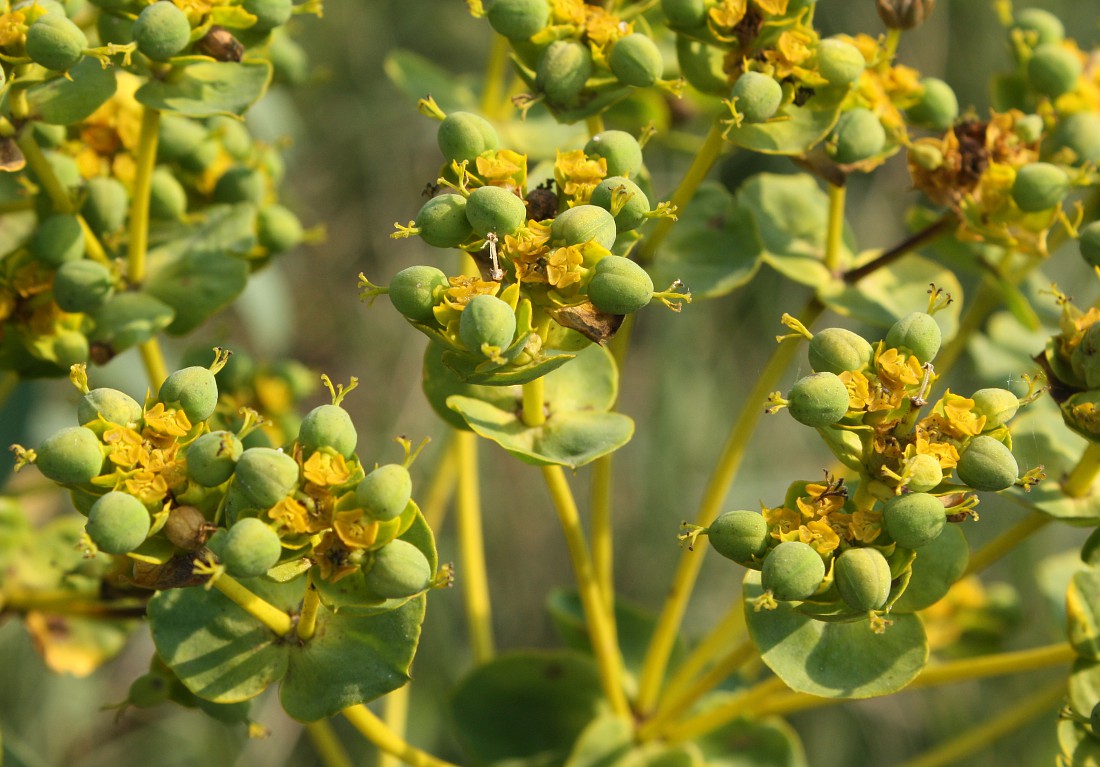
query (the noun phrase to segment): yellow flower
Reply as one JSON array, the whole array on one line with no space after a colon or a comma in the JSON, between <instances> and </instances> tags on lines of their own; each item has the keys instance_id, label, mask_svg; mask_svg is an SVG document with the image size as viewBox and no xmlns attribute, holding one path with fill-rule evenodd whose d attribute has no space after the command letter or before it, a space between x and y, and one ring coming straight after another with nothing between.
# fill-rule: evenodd
<instances>
[{"instance_id":1,"label":"yellow flower","mask_svg":"<svg viewBox=\"0 0 1100 767\"><path fill-rule=\"evenodd\" d=\"M506 235L502 254L513 262L517 277L521 282L547 282L541 263L550 251L548 246L550 227L535 221L529 221L526 226L515 235Z\"/></svg>"},{"instance_id":2,"label":"yellow flower","mask_svg":"<svg viewBox=\"0 0 1100 767\"><path fill-rule=\"evenodd\" d=\"M169 489L167 482L163 476L147 470L141 470L122 482L126 492L136 497L148 506L161 501L167 494Z\"/></svg>"},{"instance_id":3,"label":"yellow flower","mask_svg":"<svg viewBox=\"0 0 1100 767\"><path fill-rule=\"evenodd\" d=\"M811 546L820 554L826 554L836 549L839 545L839 536L825 519L813 520L805 525L799 527L799 540Z\"/></svg>"},{"instance_id":4,"label":"yellow flower","mask_svg":"<svg viewBox=\"0 0 1100 767\"><path fill-rule=\"evenodd\" d=\"M103 435L103 442L108 448L108 457L111 462L118 466L125 468L133 467L146 460L147 456L142 436L129 428L117 427L105 431Z\"/></svg>"},{"instance_id":5,"label":"yellow flower","mask_svg":"<svg viewBox=\"0 0 1100 767\"><path fill-rule=\"evenodd\" d=\"M917 386L923 379L923 370L919 361L915 356L905 355L896 349L882 347L875 358L875 365L878 376L883 386L891 391L902 390L907 386Z\"/></svg>"},{"instance_id":6,"label":"yellow flower","mask_svg":"<svg viewBox=\"0 0 1100 767\"><path fill-rule=\"evenodd\" d=\"M582 150L563 152L558 150L554 166L555 178L564 194L573 198L576 203L587 202L593 190L607 175L607 161L602 157L591 159L586 156Z\"/></svg>"},{"instance_id":7,"label":"yellow flower","mask_svg":"<svg viewBox=\"0 0 1100 767\"><path fill-rule=\"evenodd\" d=\"M754 0L755 5L767 14L775 16L784 15L787 11L789 0Z\"/></svg>"},{"instance_id":8,"label":"yellow flower","mask_svg":"<svg viewBox=\"0 0 1100 767\"><path fill-rule=\"evenodd\" d=\"M952 470L957 464L960 456L956 447L946 442L932 440L924 430L918 427L917 436L915 446L917 454L926 454L930 455L938 460L942 470Z\"/></svg>"},{"instance_id":9,"label":"yellow flower","mask_svg":"<svg viewBox=\"0 0 1100 767\"><path fill-rule=\"evenodd\" d=\"M157 403L144 413L145 427L156 434L177 437L185 436L192 430L192 424L184 411L165 407L163 403Z\"/></svg>"},{"instance_id":10,"label":"yellow flower","mask_svg":"<svg viewBox=\"0 0 1100 767\"><path fill-rule=\"evenodd\" d=\"M339 486L348 483L351 473L343 456L337 453L331 453L317 449L303 465L303 476L309 482L321 487Z\"/></svg>"},{"instance_id":11,"label":"yellow flower","mask_svg":"<svg viewBox=\"0 0 1100 767\"><path fill-rule=\"evenodd\" d=\"M743 19L748 9L748 0L720 0L720 2L708 11L709 20L714 26L724 30L731 30Z\"/></svg>"},{"instance_id":12,"label":"yellow flower","mask_svg":"<svg viewBox=\"0 0 1100 767\"><path fill-rule=\"evenodd\" d=\"M324 536L321 541L313 550L313 557L316 562L322 577L330 583L334 583L358 570L359 564L351 560L352 553L336 536L333 532L329 531Z\"/></svg>"},{"instance_id":13,"label":"yellow flower","mask_svg":"<svg viewBox=\"0 0 1100 767\"><path fill-rule=\"evenodd\" d=\"M884 390L877 380L873 382L864 374L858 371L846 371L838 375L849 391L849 409L871 412L894 409L899 405L902 397L902 392L893 392Z\"/></svg>"},{"instance_id":14,"label":"yellow flower","mask_svg":"<svg viewBox=\"0 0 1100 767\"><path fill-rule=\"evenodd\" d=\"M328 526L318 514L310 512L306 505L293 497L286 497L273 506L266 514L281 528L289 530L295 533L310 534L319 532Z\"/></svg>"},{"instance_id":15,"label":"yellow flower","mask_svg":"<svg viewBox=\"0 0 1100 767\"><path fill-rule=\"evenodd\" d=\"M797 536L797 532L801 523L801 517L799 512L783 507L778 507L770 509L763 507L762 512L772 537L781 540L790 539Z\"/></svg>"},{"instance_id":16,"label":"yellow flower","mask_svg":"<svg viewBox=\"0 0 1100 767\"><path fill-rule=\"evenodd\" d=\"M0 46L8 46L14 43L20 42L24 39L25 29L25 15L20 11L14 11L0 15Z\"/></svg>"},{"instance_id":17,"label":"yellow flower","mask_svg":"<svg viewBox=\"0 0 1100 767\"><path fill-rule=\"evenodd\" d=\"M478 175L490 185L522 187L526 182L527 156L505 148L476 157L475 162Z\"/></svg>"},{"instance_id":18,"label":"yellow flower","mask_svg":"<svg viewBox=\"0 0 1100 767\"><path fill-rule=\"evenodd\" d=\"M945 419L949 425L949 429L944 430L948 436L959 438L980 435L987 420L985 415L978 415L973 412L974 400L954 394L947 390L938 404L942 407Z\"/></svg>"},{"instance_id":19,"label":"yellow flower","mask_svg":"<svg viewBox=\"0 0 1100 767\"><path fill-rule=\"evenodd\" d=\"M336 512L333 524L333 529L340 538L343 543L352 548L367 548L374 544L377 538L379 529L379 523L367 517L361 508Z\"/></svg>"},{"instance_id":20,"label":"yellow flower","mask_svg":"<svg viewBox=\"0 0 1100 767\"><path fill-rule=\"evenodd\" d=\"M563 288L580 282L581 276L579 269L584 260L579 246L560 247L551 252L547 259L545 268L547 281L554 287Z\"/></svg>"},{"instance_id":21,"label":"yellow flower","mask_svg":"<svg viewBox=\"0 0 1100 767\"><path fill-rule=\"evenodd\" d=\"M585 23L585 35L594 49L593 53L599 58L606 56L608 48L617 40L633 32L633 24L624 22L598 5L586 5L585 10L586 14Z\"/></svg>"},{"instance_id":22,"label":"yellow flower","mask_svg":"<svg viewBox=\"0 0 1100 767\"><path fill-rule=\"evenodd\" d=\"M798 27L781 32L774 49L765 50L765 59L775 67L774 78L780 79L793 75L804 78L807 73L802 66L813 54L812 46L816 39L816 35L811 31Z\"/></svg>"},{"instance_id":23,"label":"yellow flower","mask_svg":"<svg viewBox=\"0 0 1100 767\"><path fill-rule=\"evenodd\" d=\"M880 535L882 528L882 513L870 510L858 510L852 514L849 524L849 538L866 543L871 543Z\"/></svg>"}]
</instances>

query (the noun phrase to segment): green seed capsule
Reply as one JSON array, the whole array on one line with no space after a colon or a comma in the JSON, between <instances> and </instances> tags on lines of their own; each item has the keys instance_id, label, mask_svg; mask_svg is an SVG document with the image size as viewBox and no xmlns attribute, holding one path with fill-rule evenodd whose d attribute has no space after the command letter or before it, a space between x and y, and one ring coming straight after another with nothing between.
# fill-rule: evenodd
<instances>
[{"instance_id":1,"label":"green seed capsule","mask_svg":"<svg viewBox=\"0 0 1100 767\"><path fill-rule=\"evenodd\" d=\"M811 427L822 427L838 423L847 413L849 405L849 394L845 385L837 375L827 372L819 372L802 378L794 383L787 397L789 411L797 421Z\"/></svg>"},{"instance_id":2,"label":"green seed capsule","mask_svg":"<svg viewBox=\"0 0 1100 767\"><path fill-rule=\"evenodd\" d=\"M430 587L433 576L430 565L423 553L413 545L397 538L374 553L371 566L364 576L367 587L378 596L389 599L404 599L415 595Z\"/></svg>"},{"instance_id":3,"label":"green seed capsule","mask_svg":"<svg viewBox=\"0 0 1100 767\"><path fill-rule=\"evenodd\" d=\"M826 571L824 561L812 547L799 541L784 541L769 552L764 559L761 576L762 584L765 589L771 591L775 599L782 601L798 601L807 599L815 593L823 581Z\"/></svg>"},{"instance_id":4,"label":"green seed capsule","mask_svg":"<svg viewBox=\"0 0 1100 767\"><path fill-rule=\"evenodd\" d=\"M249 29L257 31L268 31L286 24L292 15L293 7L292 0L243 0L242 7L249 13L257 17L257 22Z\"/></svg>"},{"instance_id":5,"label":"green seed capsule","mask_svg":"<svg viewBox=\"0 0 1100 767\"><path fill-rule=\"evenodd\" d=\"M759 513L751 511L731 511L721 515L706 529L711 546L723 556L735 562L744 564L762 556L766 551L769 540L768 527L764 517Z\"/></svg>"},{"instance_id":6,"label":"green seed capsule","mask_svg":"<svg viewBox=\"0 0 1100 767\"><path fill-rule=\"evenodd\" d=\"M37 450L36 465L43 475L57 483L71 485L85 484L100 474L104 456L103 448L96 434L88 428L79 426L65 428L47 438Z\"/></svg>"},{"instance_id":7,"label":"green seed capsule","mask_svg":"<svg viewBox=\"0 0 1100 767\"><path fill-rule=\"evenodd\" d=\"M818 71L832 86L847 86L858 80L866 67L866 61L858 48L842 40L830 38L821 41L817 49L817 59Z\"/></svg>"},{"instance_id":8,"label":"green seed capsule","mask_svg":"<svg viewBox=\"0 0 1100 767\"><path fill-rule=\"evenodd\" d=\"M642 149L636 138L628 132L617 130L606 130L595 135L586 144L583 150L586 156L594 158L603 158L606 163L608 176L617 176L634 177L640 172L643 162Z\"/></svg>"},{"instance_id":9,"label":"green seed capsule","mask_svg":"<svg viewBox=\"0 0 1100 767\"><path fill-rule=\"evenodd\" d=\"M736 109L748 123L761 123L774 116L782 102L783 96L782 88L776 80L762 73L750 71L742 74L733 85L731 97Z\"/></svg>"},{"instance_id":10,"label":"green seed capsule","mask_svg":"<svg viewBox=\"0 0 1100 767\"><path fill-rule=\"evenodd\" d=\"M1078 242L1081 254L1086 261L1091 266L1100 266L1100 221L1094 221L1079 230L1079 240Z\"/></svg>"},{"instance_id":11,"label":"green seed capsule","mask_svg":"<svg viewBox=\"0 0 1100 767\"><path fill-rule=\"evenodd\" d=\"M273 529L256 517L244 517L230 527L224 541L221 556L227 571L231 576L241 578L251 578L263 575L278 562L282 552L282 546L279 536Z\"/></svg>"},{"instance_id":12,"label":"green seed capsule","mask_svg":"<svg viewBox=\"0 0 1100 767\"><path fill-rule=\"evenodd\" d=\"M244 449L237 462L233 484L246 498L254 503L260 508L270 508L283 499L298 486L299 476L299 466L292 456L275 449L260 447Z\"/></svg>"},{"instance_id":13,"label":"green seed capsule","mask_svg":"<svg viewBox=\"0 0 1100 767\"><path fill-rule=\"evenodd\" d=\"M1076 156L1076 164L1100 162L1100 115L1090 112L1080 112L1066 117L1061 120L1054 132L1053 139L1056 148L1067 148L1073 151Z\"/></svg>"},{"instance_id":14,"label":"green seed capsule","mask_svg":"<svg viewBox=\"0 0 1100 767\"><path fill-rule=\"evenodd\" d=\"M916 549L929 543L939 537L946 525L946 515L943 505L937 497L923 492L915 492L890 498L883 507L883 523L886 530L898 545L910 549Z\"/></svg>"},{"instance_id":15,"label":"green seed capsule","mask_svg":"<svg viewBox=\"0 0 1100 767\"><path fill-rule=\"evenodd\" d=\"M217 202L231 204L235 203L248 202L258 205L263 202L267 194L267 183L262 173L249 167L237 166L228 169L218 180L213 191L213 199Z\"/></svg>"},{"instance_id":16,"label":"green seed capsule","mask_svg":"<svg viewBox=\"0 0 1100 767\"><path fill-rule=\"evenodd\" d=\"M423 265L418 265L404 269L394 276L389 285L389 296L394 306L402 315L411 320L424 323L432 322L434 318L433 309L442 293L449 285L447 275L435 267Z\"/></svg>"},{"instance_id":17,"label":"green seed capsule","mask_svg":"<svg viewBox=\"0 0 1100 767\"><path fill-rule=\"evenodd\" d=\"M942 468L938 460L929 454L917 454L906 461L904 471L909 480L906 486L909 491L916 493L925 493L937 487L943 480Z\"/></svg>"},{"instance_id":18,"label":"green seed capsule","mask_svg":"<svg viewBox=\"0 0 1100 767\"><path fill-rule=\"evenodd\" d=\"M122 492L111 491L99 498L90 509L86 526L87 534L100 550L113 554L125 554L131 552L143 543L148 535L151 525L150 515L144 505L137 498Z\"/></svg>"},{"instance_id":19,"label":"green seed capsule","mask_svg":"<svg viewBox=\"0 0 1100 767\"><path fill-rule=\"evenodd\" d=\"M661 0L661 9L668 21L670 27L684 29L695 29L704 23L706 19L707 4L705 0Z\"/></svg>"},{"instance_id":20,"label":"green seed capsule","mask_svg":"<svg viewBox=\"0 0 1100 767\"><path fill-rule=\"evenodd\" d=\"M886 131L876 115L866 108L855 108L842 113L833 134L834 145L831 149L831 153L836 162L843 164L857 163L870 158L882 152L886 141Z\"/></svg>"},{"instance_id":21,"label":"green seed capsule","mask_svg":"<svg viewBox=\"0 0 1100 767\"><path fill-rule=\"evenodd\" d=\"M54 297L58 307L67 312L90 313L100 309L114 293L114 278L109 269L98 262L82 259L61 264L56 273L53 286Z\"/></svg>"},{"instance_id":22,"label":"green seed capsule","mask_svg":"<svg viewBox=\"0 0 1100 767\"><path fill-rule=\"evenodd\" d=\"M1054 98L1075 89L1082 72L1082 64L1077 55L1068 49L1056 44L1044 44L1036 48L1027 68L1028 80L1034 90L1043 95Z\"/></svg>"},{"instance_id":23,"label":"green seed capsule","mask_svg":"<svg viewBox=\"0 0 1100 767\"><path fill-rule=\"evenodd\" d=\"M592 73L593 66L591 53L587 45L575 40L558 40L547 46L540 57L536 72L536 86L551 104L567 106L574 104Z\"/></svg>"},{"instance_id":24,"label":"green seed capsule","mask_svg":"<svg viewBox=\"0 0 1100 767\"><path fill-rule=\"evenodd\" d=\"M913 312L894 323L888 332L885 341L887 347L908 350L923 364L931 361L939 351L942 340L942 335L938 325L932 316L924 312Z\"/></svg>"},{"instance_id":25,"label":"green seed capsule","mask_svg":"<svg viewBox=\"0 0 1100 767\"><path fill-rule=\"evenodd\" d=\"M1062 201L1071 186L1069 176L1058 166L1043 162L1035 162L1019 168L1011 189L1012 199L1023 212L1038 212L1052 209Z\"/></svg>"},{"instance_id":26,"label":"green seed capsule","mask_svg":"<svg viewBox=\"0 0 1100 767\"><path fill-rule=\"evenodd\" d=\"M488 21L495 31L511 40L527 40L547 26L550 20L550 8L547 0L492 0L486 10Z\"/></svg>"},{"instance_id":27,"label":"green seed capsule","mask_svg":"<svg viewBox=\"0 0 1100 767\"><path fill-rule=\"evenodd\" d=\"M29 250L35 258L46 265L57 267L66 262L77 261L83 258L85 253L85 238L83 230L77 217L69 214L55 214L40 222L29 244Z\"/></svg>"},{"instance_id":28,"label":"green seed capsule","mask_svg":"<svg viewBox=\"0 0 1100 767\"><path fill-rule=\"evenodd\" d=\"M82 30L64 15L47 14L38 18L27 30L25 43L27 55L36 63L48 69L56 71L66 71L81 61L84 56L83 50L88 47L88 41Z\"/></svg>"},{"instance_id":29,"label":"green seed capsule","mask_svg":"<svg viewBox=\"0 0 1100 767\"><path fill-rule=\"evenodd\" d=\"M357 432L348 413L338 405L326 404L313 409L303 418L298 435L298 442L302 449L304 456L308 456L321 447L330 448L346 458L350 457L354 450L357 442Z\"/></svg>"},{"instance_id":30,"label":"green seed capsule","mask_svg":"<svg viewBox=\"0 0 1100 767\"><path fill-rule=\"evenodd\" d=\"M447 163L467 161L471 163L483 152L499 148L500 142L496 131L490 123L476 114L461 111L449 114L440 124L437 134L438 145Z\"/></svg>"},{"instance_id":31,"label":"green seed capsule","mask_svg":"<svg viewBox=\"0 0 1100 767\"><path fill-rule=\"evenodd\" d=\"M163 61L183 52L190 42L191 27L186 13L170 1L160 0L145 7L138 16L132 28L133 38L142 54L156 61Z\"/></svg>"},{"instance_id":32,"label":"green seed capsule","mask_svg":"<svg viewBox=\"0 0 1100 767\"><path fill-rule=\"evenodd\" d=\"M90 228L98 235L110 234L121 230L126 221L129 203L129 195L125 187L117 180L111 177L99 176L89 180L86 185L87 195L82 208L82 213Z\"/></svg>"},{"instance_id":33,"label":"green seed capsule","mask_svg":"<svg viewBox=\"0 0 1100 767\"><path fill-rule=\"evenodd\" d=\"M652 279L641 266L627 258L618 256L606 256L596 264L593 276L588 285L588 295L591 302L598 310L609 314L621 315L630 314L643 308L652 300L653 288Z\"/></svg>"},{"instance_id":34,"label":"green seed capsule","mask_svg":"<svg viewBox=\"0 0 1100 767\"><path fill-rule=\"evenodd\" d=\"M239 438L229 431L215 431L202 435L189 445L186 452L186 469L188 477L197 484L203 487L215 487L227 481L234 473L237 462L243 454L244 448Z\"/></svg>"},{"instance_id":35,"label":"green seed capsule","mask_svg":"<svg viewBox=\"0 0 1100 767\"><path fill-rule=\"evenodd\" d=\"M890 593L892 579L889 564L880 551L874 548L862 547L847 549L837 558L834 567L834 579L843 600L853 609L861 611L879 610L886 602Z\"/></svg>"},{"instance_id":36,"label":"green seed capsule","mask_svg":"<svg viewBox=\"0 0 1100 767\"><path fill-rule=\"evenodd\" d=\"M1011 451L1002 443L992 437L983 435L974 438L962 454L956 468L956 472L960 480L976 490L993 492L1006 489L1014 485L1019 473L1019 467Z\"/></svg>"},{"instance_id":37,"label":"green seed capsule","mask_svg":"<svg viewBox=\"0 0 1100 767\"><path fill-rule=\"evenodd\" d=\"M162 384L158 393L158 400L168 406L177 406L184 411L192 424L198 424L211 416L216 408L219 395L215 375L208 369L197 365L172 372Z\"/></svg>"},{"instance_id":38,"label":"green seed capsule","mask_svg":"<svg viewBox=\"0 0 1100 767\"><path fill-rule=\"evenodd\" d=\"M455 194L444 194L427 201L419 211L414 222L420 236L428 245L440 248L455 248L470 237L473 231L466 214L467 202L465 197Z\"/></svg>"},{"instance_id":39,"label":"green seed capsule","mask_svg":"<svg viewBox=\"0 0 1100 767\"><path fill-rule=\"evenodd\" d=\"M951 127L958 116L959 108L957 97L950 85L940 79L930 77L921 79L923 90L920 101L906 112L907 117L915 125L937 131L944 131Z\"/></svg>"},{"instance_id":40,"label":"green seed capsule","mask_svg":"<svg viewBox=\"0 0 1100 767\"><path fill-rule=\"evenodd\" d=\"M591 204L612 212L613 192L622 188L628 196L625 203L614 217L617 232L629 231L635 229L643 223L651 209L648 198L638 186L626 177L614 176L603 180L593 191L590 200Z\"/></svg>"},{"instance_id":41,"label":"green seed capsule","mask_svg":"<svg viewBox=\"0 0 1100 767\"><path fill-rule=\"evenodd\" d=\"M986 388L974 392L971 398L975 403L972 411L979 416L984 415L987 419L983 430L988 431L1005 424L1015 416L1019 407L1019 398L1009 390L998 388Z\"/></svg>"},{"instance_id":42,"label":"green seed capsule","mask_svg":"<svg viewBox=\"0 0 1100 767\"><path fill-rule=\"evenodd\" d=\"M611 250L616 240L618 231L615 219L608 210L593 204L583 204L564 210L551 223L550 235L552 243L568 246L580 245L593 240L607 250Z\"/></svg>"},{"instance_id":43,"label":"green seed capsule","mask_svg":"<svg viewBox=\"0 0 1100 767\"><path fill-rule=\"evenodd\" d=\"M143 410L141 405L126 393L112 388L96 388L84 395L78 404L77 413L79 424L84 425L97 421L101 417L107 422L123 426L129 426L139 423L143 417Z\"/></svg>"},{"instance_id":44,"label":"green seed capsule","mask_svg":"<svg viewBox=\"0 0 1100 767\"><path fill-rule=\"evenodd\" d=\"M262 207L257 213L257 239L260 245L273 254L283 253L301 244L305 234L301 223L296 214L281 204L270 204Z\"/></svg>"},{"instance_id":45,"label":"green seed capsule","mask_svg":"<svg viewBox=\"0 0 1100 767\"><path fill-rule=\"evenodd\" d=\"M828 372L836 374L861 370L871 364L873 357L873 348L863 337L851 331L841 328L827 328L815 334L809 343L808 354L810 365L815 372Z\"/></svg>"},{"instance_id":46,"label":"green seed capsule","mask_svg":"<svg viewBox=\"0 0 1100 767\"><path fill-rule=\"evenodd\" d=\"M152 175L150 195L150 215L154 220L179 221L183 219L186 214L188 201L186 191L170 169L164 166L156 167Z\"/></svg>"},{"instance_id":47,"label":"green seed capsule","mask_svg":"<svg viewBox=\"0 0 1100 767\"><path fill-rule=\"evenodd\" d=\"M613 73L623 84L641 88L653 86L662 76L664 68L663 58L659 49L652 39L642 33L633 33L618 40L612 48L609 58L609 65Z\"/></svg>"},{"instance_id":48,"label":"green seed capsule","mask_svg":"<svg viewBox=\"0 0 1100 767\"><path fill-rule=\"evenodd\" d=\"M480 354L484 345L505 349L512 343L516 330L516 317L511 307L501 299L488 295L478 295L469 300L462 312L459 325L459 336L466 348L476 354Z\"/></svg>"},{"instance_id":49,"label":"green seed capsule","mask_svg":"<svg viewBox=\"0 0 1100 767\"><path fill-rule=\"evenodd\" d=\"M467 199L466 216L474 232L483 237L493 232L500 238L513 234L526 223L526 207L522 199L508 189L496 186L484 186L474 190Z\"/></svg>"},{"instance_id":50,"label":"green seed capsule","mask_svg":"<svg viewBox=\"0 0 1100 767\"><path fill-rule=\"evenodd\" d=\"M1065 37L1065 29L1061 20L1055 15L1047 11L1037 8L1028 8L1019 10L1015 15L1015 20L1012 28L1021 30L1034 46L1060 43Z\"/></svg>"},{"instance_id":51,"label":"green seed capsule","mask_svg":"<svg viewBox=\"0 0 1100 767\"><path fill-rule=\"evenodd\" d=\"M356 501L369 517L378 521L386 521L397 518L406 508L411 498L412 482L408 470L401 464L387 464L378 467L365 476L356 489Z\"/></svg>"}]
</instances>

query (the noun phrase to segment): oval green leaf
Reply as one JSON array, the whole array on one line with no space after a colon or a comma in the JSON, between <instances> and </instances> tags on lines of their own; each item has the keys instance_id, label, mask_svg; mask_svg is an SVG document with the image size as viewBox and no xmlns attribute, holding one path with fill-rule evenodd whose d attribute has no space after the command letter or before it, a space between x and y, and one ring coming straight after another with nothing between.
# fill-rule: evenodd
<instances>
[{"instance_id":1,"label":"oval green leaf","mask_svg":"<svg viewBox=\"0 0 1100 767\"><path fill-rule=\"evenodd\" d=\"M263 60L252 59L244 62L221 62L205 60L190 60L176 64L165 79L150 79L136 91L135 97L139 103L150 108L192 117L208 117L218 115L242 116L266 91L271 81L273 69L270 63Z\"/></svg>"},{"instance_id":2,"label":"oval green leaf","mask_svg":"<svg viewBox=\"0 0 1100 767\"><path fill-rule=\"evenodd\" d=\"M98 61L91 56L87 56L68 71L68 77L58 76L27 89L27 99L31 114L47 124L62 125L71 125L83 120L92 114L116 92L115 67L103 68Z\"/></svg>"}]
</instances>

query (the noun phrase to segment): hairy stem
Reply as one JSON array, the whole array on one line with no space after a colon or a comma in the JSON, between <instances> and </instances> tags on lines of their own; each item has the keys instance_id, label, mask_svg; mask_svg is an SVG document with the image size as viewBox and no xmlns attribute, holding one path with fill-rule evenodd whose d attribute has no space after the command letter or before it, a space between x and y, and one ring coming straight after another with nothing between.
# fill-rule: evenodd
<instances>
[{"instance_id":1,"label":"hairy stem","mask_svg":"<svg viewBox=\"0 0 1100 767\"><path fill-rule=\"evenodd\" d=\"M477 436L471 432L455 432L457 459L457 478L456 523L460 554L461 578L472 651L476 663L481 664L491 659L496 651L492 629L492 613L484 549L479 481Z\"/></svg>"},{"instance_id":2,"label":"hairy stem","mask_svg":"<svg viewBox=\"0 0 1100 767\"><path fill-rule=\"evenodd\" d=\"M352 762L339 740L329 720L324 719L313 722L306 723L305 728L322 767L352 767Z\"/></svg>"},{"instance_id":3,"label":"hairy stem","mask_svg":"<svg viewBox=\"0 0 1100 767\"><path fill-rule=\"evenodd\" d=\"M452 763L441 759L411 745L392 730L363 704L360 704L343 709L342 713L349 723L381 751L392 755L411 767L458 767Z\"/></svg>"},{"instance_id":4,"label":"hairy stem","mask_svg":"<svg viewBox=\"0 0 1100 767\"><path fill-rule=\"evenodd\" d=\"M263 599L246 588L235 579L226 574L221 574L212 581L213 587L239 606L274 633L279 636L286 636L292 631L293 625L290 615Z\"/></svg>"}]
</instances>

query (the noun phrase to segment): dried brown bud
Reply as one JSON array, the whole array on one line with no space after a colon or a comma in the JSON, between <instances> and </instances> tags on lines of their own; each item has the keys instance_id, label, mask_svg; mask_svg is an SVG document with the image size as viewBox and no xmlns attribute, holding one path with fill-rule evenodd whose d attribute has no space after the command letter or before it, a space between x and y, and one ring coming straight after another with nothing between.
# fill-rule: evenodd
<instances>
[{"instance_id":1,"label":"dried brown bud","mask_svg":"<svg viewBox=\"0 0 1100 767\"><path fill-rule=\"evenodd\" d=\"M888 27L898 29L910 29L923 23L931 14L935 4L935 0L876 0L876 8L881 19Z\"/></svg>"},{"instance_id":2,"label":"dried brown bud","mask_svg":"<svg viewBox=\"0 0 1100 767\"><path fill-rule=\"evenodd\" d=\"M202 547L215 527L209 523L201 511L192 506L182 506L171 509L164 527L165 535L172 544L185 551L193 551Z\"/></svg>"},{"instance_id":3,"label":"dried brown bud","mask_svg":"<svg viewBox=\"0 0 1100 767\"><path fill-rule=\"evenodd\" d=\"M210 27L206 35L195 44L195 51L202 54L223 62L240 62L244 52L244 47L225 27L215 25Z\"/></svg>"}]
</instances>

